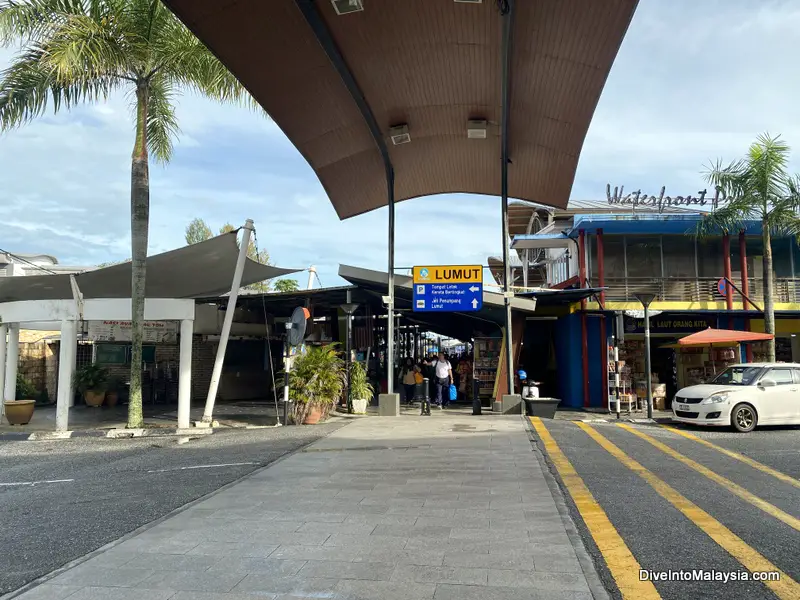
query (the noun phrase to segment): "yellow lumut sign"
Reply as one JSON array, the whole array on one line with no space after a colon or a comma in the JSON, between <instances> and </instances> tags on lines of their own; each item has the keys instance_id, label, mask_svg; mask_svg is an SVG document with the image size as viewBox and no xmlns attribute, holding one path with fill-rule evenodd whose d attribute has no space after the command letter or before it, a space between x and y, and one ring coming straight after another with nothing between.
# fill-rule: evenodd
<instances>
[{"instance_id":1,"label":"yellow lumut sign","mask_svg":"<svg viewBox=\"0 0 800 600\"><path fill-rule=\"evenodd\" d=\"M446 283L483 283L483 268L479 265L448 265L446 266L415 266L413 270L413 281L415 284Z\"/></svg>"}]
</instances>

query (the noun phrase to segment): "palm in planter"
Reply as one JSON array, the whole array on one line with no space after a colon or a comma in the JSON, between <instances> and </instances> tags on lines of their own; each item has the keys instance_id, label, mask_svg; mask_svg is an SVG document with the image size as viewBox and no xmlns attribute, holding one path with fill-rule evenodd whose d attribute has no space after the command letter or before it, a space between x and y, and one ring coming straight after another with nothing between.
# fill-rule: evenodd
<instances>
[{"instance_id":1,"label":"palm in planter","mask_svg":"<svg viewBox=\"0 0 800 600\"><path fill-rule=\"evenodd\" d=\"M341 396L345 386L346 378L344 362L338 352L335 344L324 346L311 346L302 354L294 358L289 377L290 389L290 397L292 401L293 419L295 423L314 423L321 419L326 418L332 407Z\"/></svg>"},{"instance_id":2,"label":"palm in planter","mask_svg":"<svg viewBox=\"0 0 800 600\"><path fill-rule=\"evenodd\" d=\"M108 378L108 371L104 368L96 364L87 364L76 371L76 388L83 394L86 405L98 407L103 403L105 397L106 385Z\"/></svg>"},{"instance_id":3,"label":"palm in planter","mask_svg":"<svg viewBox=\"0 0 800 600\"><path fill-rule=\"evenodd\" d=\"M359 362L353 362L350 366L350 398L348 399L351 405L347 407L354 413L359 414L365 414L370 401L374 395L374 389L368 380L367 374L363 365Z\"/></svg>"}]
</instances>

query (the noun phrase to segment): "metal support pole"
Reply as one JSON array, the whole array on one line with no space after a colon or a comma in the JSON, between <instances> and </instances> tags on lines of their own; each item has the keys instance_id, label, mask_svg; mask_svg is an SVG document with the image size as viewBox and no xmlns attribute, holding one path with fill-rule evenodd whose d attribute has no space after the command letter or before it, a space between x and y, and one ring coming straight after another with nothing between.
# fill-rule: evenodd
<instances>
[{"instance_id":1,"label":"metal support pole","mask_svg":"<svg viewBox=\"0 0 800 600\"><path fill-rule=\"evenodd\" d=\"M7 324L0 324L0 422L1 424L4 414L4 408L3 399L4 401L5 373L7 342L8 326Z\"/></svg>"},{"instance_id":2,"label":"metal support pole","mask_svg":"<svg viewBox=\"0 0 800 600\"><path fill-rule=\"evenodd\" d=\"M346 404L348 414L352 414L353 410L351 388L351 357L352 351L351 332L352 314L345 309L346 327ZM348 306L351 302L351 291L347 289L346 295L346 299Z\"/></svg>"},{"instance_id":3,"label":"metal support pole","mask_svg":"<svg viewBox=\"0 0 800 600\"><path fill-rule=\"evenodd\" d=\"M387 394L394 394L394 347L395 337L394 304L395 295L394 282L395 254L395 210L394 177L393 169L387 168L387 177L388 217L388 294L389 300L387 308L387 363L386 367L387 375Z\"/></svg>"},{"instance_id":4,"label":"metal support pole","mask_svg":"<svg viewBox=\"0 0 800 600\"><path fill-rule=\"evenodd\" d=\"M645 334L645 359L647 403L647 419L653 419L652 398L652 384L651 361L650 327L649 312L649 304L646 304L644 308Z\"/></svg>"},{"instance_id":5,"label":"metal support pole","mask_svg":"<svg viewBox=\"0 0 800 600\"><path fill-rule=\"evenodd\" d=\"M283 425L288 425L289 388L290 355L288 340L284 345L284 384L283 407Z\"/></svg>"},{"instance_id":6,"label":"metal support pole","mask_svg":"<svg viewBox=\"0 0 800 600\"><path fill-rule=\"evenodd\" d=\"M243 229L242 239L236 264L230 293L224 319L211 379L202 422L207 423L211 422L227 345L234 315L240 286L247 255L251 234L254 228L252 219L247 219Z\"/></svg>"},{"instance_id":7,"label":"metal support pole","mask_svg":"<svg viewBox=\"0 0 800 600\"><path fill-rule=\"evenodd\" d=\"M508 9L503 16L502 59L502 114L501 147L501 182L503 254L503 263L504 271L503 282L505 317L506 347L507 382L509 395L514 393L513 336L511 298L511 272L509 256L508 189L509 140L510 95L509 82L511 55L511 39L514 8L515 0L507 0Z\"/></svg>"}]
</instances>

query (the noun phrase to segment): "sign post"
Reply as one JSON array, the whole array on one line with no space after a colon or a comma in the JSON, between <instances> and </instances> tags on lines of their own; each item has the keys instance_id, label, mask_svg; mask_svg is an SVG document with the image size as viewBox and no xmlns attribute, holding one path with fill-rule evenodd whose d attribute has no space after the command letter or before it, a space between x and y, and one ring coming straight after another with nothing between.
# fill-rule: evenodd
<instances>
[{"instance_id":1,"label":"sign post","mask_svg":"<svg viewBox=\"0 0 800 600\"><path fill-rule=\"evenodd\" d=\"M475 312L481 310L483 299L483 268L479 265L470 265L464 266L451 265L447 266L415 266L413 270L413 312Z\"/></svg>"}]
</instances>

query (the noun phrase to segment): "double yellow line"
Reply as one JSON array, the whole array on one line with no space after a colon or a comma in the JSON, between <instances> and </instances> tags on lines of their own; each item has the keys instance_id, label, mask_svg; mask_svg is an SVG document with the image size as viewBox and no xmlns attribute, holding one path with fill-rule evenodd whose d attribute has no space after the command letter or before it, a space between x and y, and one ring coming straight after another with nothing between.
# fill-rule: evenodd
<instances>
[{"instance_id":1,"label":"double yellow line","mask_svg":"<svg viewBox=\"0 0 800 600\"><path fill-rule=\"evenodd\" d=\"M722 524L698 506L693 503L628 455L588 424L577 421L578 426L603 448L646 481L653 489L750 571L779 571L780 580L764 582L781 600L800 600L800 585ZM741 498L774 517L800 531L800 521L735 484L651 437L627 425L621 424L619 426L645 440L672 457L703 474ZM580 494L591 494L539 418L531 418L532 423L559 471L567 489L574 498L573 487ZM576 504L605 559L605 552L595 532L599 533L601 538L615 535L624 547L624 542L608 520L607 526L614 530L612 535L603 528L592 527L588 521L596 519L596 510L602 510L592 496L595 507L590 504L588 513L584 513L576 498ZM644 592L654 596L642 595L643 586L637 578L636 585L632 587L628 578L617 581L623 598L659 597L654 587ZM615 556L615 568L609 567L613 577L617 580L617 572L623 575L634 571L638 574L639 564L625 545L627 554L621 562L619 554ZM769 468L729 450L735 459L760 465L764 471ZM569 484L560 470L564 466L571 480ZM780 475L782 480L788 476L769 469ZM706 443L717 449L713 444Z\"/></svg>"}]
</instances>

